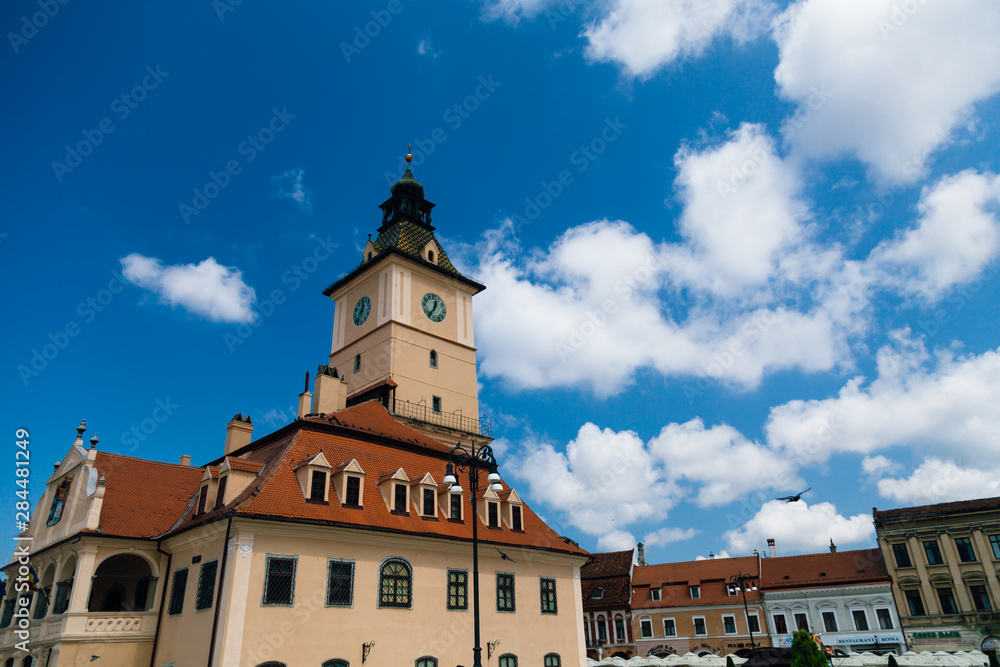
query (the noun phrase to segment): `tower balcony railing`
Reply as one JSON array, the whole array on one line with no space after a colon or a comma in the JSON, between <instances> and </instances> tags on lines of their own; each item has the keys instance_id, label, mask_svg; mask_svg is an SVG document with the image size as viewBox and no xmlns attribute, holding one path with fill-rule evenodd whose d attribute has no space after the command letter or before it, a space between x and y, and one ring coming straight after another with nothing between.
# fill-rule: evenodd
<instances>
[{"instance_id":1,"label":"tower balcony railing","mask_svg":"<svg viewBox=\"0 0 1000 667\"><path fill-rule=\"evenodd\" d=\"M492 438L492 422L490 418L474 418L452 413L436 412L425 404L396 399L391 399L390 404L390 412L395 415L423 422L442 426L472 434L488 437Z\"/></svg>"}]
</instances>

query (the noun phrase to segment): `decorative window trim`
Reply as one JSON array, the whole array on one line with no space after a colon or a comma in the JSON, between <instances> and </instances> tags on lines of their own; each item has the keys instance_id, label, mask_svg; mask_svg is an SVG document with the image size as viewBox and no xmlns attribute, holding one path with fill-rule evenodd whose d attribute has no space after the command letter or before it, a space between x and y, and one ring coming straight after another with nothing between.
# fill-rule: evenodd
<instances>
[{"instance_id":1,"label":"decorative window trim","mask_svg":"<svg viewBox=\"0 0 1000 667\"><path fill-rule=\"evenodd\" d=\"M342 559L329 557L327 561L327 583L325 599L324 598L325 607L348 608L353 608L353 599L355 572L355 560L351 559ZM333 563L341 563L350 565L349 599L349 603L330 603L330 587L331 583L330 566Z\"/></svg>"},{"instance_id":2,"label":"decorative window trim","mask_svg":"<svg viewBox=\"0 0 1000 667\"><path fill-rule=\"evenodd\" d=\"M518 659L516 655L509 653L505 653L499 657L498 663L499 667L518 667Z\"/></svg>"},{"instance_id":3,"label":"decorative window trim","mask_svg":"<svg viewBox=\"0 0 1000 667\"><path fill-rule=\"evenodd\" d=\"M219 559L202 562L199 571L198 583L196 591L195 610L197 612L208 610L213 608L215 601L216 585L218 584L219 564ZM208 604L202 607L202 601L205 597L204 592L206 567L214 563L214 570L212 576L211 589L207 596Z\"/></svg>"},{"instance_id":4,"label":"decorative window trim","mask_svg":"<svg viewBox=\"0 0 1000 667\"><path fill-rule=\"evenodd\" d=\"M689 595L691 599L701 599L700 585L690 585L689 588Z\"/></svg>"},{"instance_id":5,"label":"decorative window trim","mask_svg":"<svg viewBox=\"0 0 1000 667\"><path fill-rule=\"evenodd\" d=\"M754 631L760 633L761 631L760 619L759 615L756 611L752 611L745 614L748 627L750 627L750 618L754 619L756 627Z\"/></svg>"},{"instance_id":6,"label":"decorative window trim","mask_svg":"<svg viewBox=\"0 0 1000 667\"><path fill-rule=\"evenodd\" d=\"M294 607L295 595L295 588L297 572L297 555L277 554L266 554L264 580L262 588L261 607ZM290 591L290 602L266 602L267 593L270 576L270 561L279 559L291 559L292 565Z\"/></svg>"},{"instance_id":7,"label":"decorative window trim","mask_svg":"<svg viewBox=\"0 0 1000 667\"><path fill-rule=\"evenodd\" d=\"M735 614L722 614L723 626L723 634L733 635L738 634L738 629L736 623L736 618ZM733 628L731 632L726 629L726 619L731 619Z\"/></svg>"},{"instance_id":8,"label":"decorative window trim","mask_svg":"<svg viewBox=\"0 0 1000 667\"><path fill-rule=\"evenodd\" d=\"M772 613L771 617L774 628L774 634L789 634L788 629L787 619L784 613ZM784 632L780 631L778 625L777 620L779 617L782 619L782 623L785 627Z\"/></svg>"},{"instance_id":9,"label":"decorative window trim","mask_svg":"<svg viewBox=\"0 0 1000 667\"><path fill-rule=\"evenodd\" d=\"M664 633L664 637L677 637L677 630L676 621L674 617L667 617L662 619L662 625ZM673 631L668 633L667 630L667 624L668 620L670 622L670 626Z\"/></svg>"},{"instance_id":10,"label":"decorative window trim","mask_svg":"<svg viewBox=\"0 0 1000 667\"><path fill-rule=\"evenodd\" d=\"M557 586L556 579L552 577L539 576L540 596L540 606L541 614L546 615L558 615ZM546 595L549 591L546 590L546 583L551 583L551 609L546 609Z\"/></svg>"},{"instance_id":11,"label":"decorative window trim","mask_svg":"<svg viewBox=\"0 0 1000 667\"><path fill-rule=\"evenodd\" d=\"M404 558L396 556L392 556L383 560L380 564L378 570L378 584L376 593L377 597L377 608L384 609L413 609L413 569L409 561ZM408 600L407 604L383 604L382 596L384 569L387 565L394 562L403 564L406 568L408 573Z\"/></svg>"},{"instance_id":12,"label":"decorative window trim","mask_svg":"<svg viewBox=\"0 0 1000 667\"><path fill-rule=\"evenodd\" d=\"M448 568L446 572L446 610L451 611L468 611L469 607L468 591L469 585L469 571L465 569ZM463 595L461 596L464 600L464 606L460 605L452 605L451 600L451 585L452 587L451 577L453 573L464 575L464 579L461 584L464 589Z\"/></svg>"},{"instance_id":13,"label":"decorative window trim","mask_svg":"<svg viewBox=\"0 0 1000 667\"><path fill-rule=\"evenodd\" d=\"M173 616L183 614L183 606L186 595L186 588L188 577L188 567L175 569L171 576L171 587L168 605L168 615ZM183 572L183 582L179 588L177 583L178 577Z\"/></svg>"},{"instance_id":14,"label":"decorative window trim","mask_svg":"<svg viewBox=\"0 0 1000 667\"><path fill-rule=\"evenodd\" d=\"M545 667L561 667L561 658L559 654L553 652L545 655L543 661Z\"/></svg>"},{"instance_id":15,"label":"decorative window trim","mask_svg":"<svg viewBox=\"0 0 1000 667\"><path fill-rule=\"evenodd\" d=\"M661 601L662 597L660 588L653 588L650 590L651 600L654 601Z\"/></svg>"},{"instance_id":16,"label":"decorative window trim","mask_svg":"<svg viewBox=\"0 0 1000 667\"><path fill-rule=\"evenodd\" d=\"M891 608L887 607L878 607L874 608L876 619L880 631L891 630L896 629L896 621L894 621ZM878 612L885 611L888 616L890 627L886 628L882 627L881 619Z\"/></svg>"},{"instance_id":17,"label":"decorative window trim","mask_svg":"<svg viewBox=\"0 0 1000 667\"><path fill-rule=\"evenodd\" d=\"M495 580L496 588L496 613L516 613L516 578L514 573L497 571ZM511 591L510 598L510 608L501 608L501 585L500 581L501 577L510 577L510 587Z\"/></svg>"},{"instance_id":18,"label":"decorative window trim","mask_svg":"<svg viewBox=\"0 0 1000 667\"><path fill-rule=\"evenodd\" d=\"M330 659L321 663L321 667L349 667L349 661L341 659Z\"/></svg>"},{"instance_id":19,"label":"decorative window trim","mask_svg":"<svg viewBox=\"0 0 1000 667\"><path fill-rule=\"evenodd\" d=\"M708 631L706 617L704 616L692 616L692 620L693 636L708 636ZM698 623L699 619L702 623L703 632L698 632Z\"/></svg>"},{"instance_id":20,"label":"decorative window trim","mask_svg":"<svg viewBox=\"0 0 1000 667\"><path fill-rule=\"evenodd\" d=\"M871 627L865 608L851 608L850 610L852 623L856 632L869 632ZM865 627L860 629L858 626L858 619L857 614L860 613L864 623Z\"/></svg>"},{"instance_id":21,"label":"decorative window trim","mask_svg":"<svg viewBox=\"0 0 1000 667\"><path fill-rule=\"evenodd\" d=\"M644 639L653 638L654 634L652 622L652 617L648 615L645 615L638 618L639 622L640 630L640 638ZM644 631L644 623L648 624L649 630L648 636Z\"/></svg>"},{"instance_id":22,"label":"decorative window trim","mask_svg":"<svg viewBox=\"0 0 1000 667\"><path fill-rule=\"evenodd\" d=\"M426 655L419 658L415 661L415 667L438 667L438 659L432 656Z\"/></svg>"}]
</instances>

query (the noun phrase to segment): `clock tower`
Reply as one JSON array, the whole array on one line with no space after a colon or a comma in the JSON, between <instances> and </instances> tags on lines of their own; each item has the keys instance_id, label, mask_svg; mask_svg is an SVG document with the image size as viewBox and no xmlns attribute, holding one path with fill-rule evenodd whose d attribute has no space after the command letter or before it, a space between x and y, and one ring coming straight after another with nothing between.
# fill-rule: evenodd
<instances>
[{"instance_id":1,"label":"clock tower","mask_svg":"<svg viewBox=\"0 0 1000 667\"><path fill-rule=\"evenodd\" d=\"M473 323L472 297L486 287L460 274L436 238L431 223L431 210L435 205L425 199L423 186L413 178L409 165L412 155L406 154L407 168L402 178L390 187L391 196L381 204L382 218L374 240L369 236L360 265L323 291L335 302L333 337L328 367L347 380L347 405L377 399L393 414L459 431L487 435L480 429Z\"/></svg>"}]
</instances>

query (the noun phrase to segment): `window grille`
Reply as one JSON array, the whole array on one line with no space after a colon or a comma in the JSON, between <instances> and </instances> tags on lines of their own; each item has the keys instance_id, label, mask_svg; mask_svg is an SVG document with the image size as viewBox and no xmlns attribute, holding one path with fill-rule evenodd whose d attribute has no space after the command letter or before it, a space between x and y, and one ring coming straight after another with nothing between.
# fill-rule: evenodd
<instances>
[{"instance_id":1,"label":"window grille","mask_svg":"<svg viewBox=\"0 0 1000 667\"><path fill-rule=\"evenodd\" d=\"M288 606L293 604L294 598L294 586L297 558L290 556L275 556L267 555L262 605L275 605Z\"/></svg>"},{"instance_id":2,"label":"window grille","mask_svg":"<svg viewBox=\"0 0 1000 667\"><path fill-rule=\"evenodd\" d=\"M412 575L409 565L401 559L392 559L383 564L380 573L380 607L400 607L407 608L411 606L411 597Z\"/></svg>"},{"instance_id":3,"label":"window grille","mask_svg":"<svg viewBox=\"0 0 1000 667\"><path fill-rule=\"evenodd\" d=\"M188 568L175 570L173 577L168 612L171 616L182 613L185 594L186 585L188 574Z\"/></svg>"},{"instance_id":4,"label":"window grille","mask_svg":"<svg viewBox=\"0 0 1000 667\"><path fill-rule=\"evenodd\" d=\"M214 560L202 564L200 570L195 609L198 610L208 609L212 607L218 566L218 561Z\"/></svg>"},{"instance_id":5,"label":"window grille","mask_svg":"<svg viewBox=\"0 0 1000 667\"><path fill-rule=\"evenodd\" d=\"M556 580L552 578L540 578L540 585L541 607L541 613L546 614L553 614L557 613L556 587Z\"/></svg>"},{"instance_id":6,"label":"window grille","mask_svg":"<svg viewBox=\"0 0 1000 667\"><path fill-rule=\"evenodd\" d=\"M354 563L350 561L335 560L331 559L328 564L328 580L326 606L351 606L353 602L353 581Z\"/></svg>"},{"instance_id":7,"label":"window grille","mask_svg":"<svg viewBox=\"0 0 1000 667\"><path fill-rule=\"evenodd\" d=\"M468 589L468 572L464 570L448 570L448 599L447 608L454 610L468 610L468 605L467 593Z\"/></svg>"},{"instance_id":8,"label":"window grille","mask_svg":"<svg viewBox=\"0 0 1000 667\"><path fill-rule=\"evenodd\" d=\"M515 611L515 580L513 574L501 573L497 573L496 578L497 611Z\"/></svg>"}]
</instances>

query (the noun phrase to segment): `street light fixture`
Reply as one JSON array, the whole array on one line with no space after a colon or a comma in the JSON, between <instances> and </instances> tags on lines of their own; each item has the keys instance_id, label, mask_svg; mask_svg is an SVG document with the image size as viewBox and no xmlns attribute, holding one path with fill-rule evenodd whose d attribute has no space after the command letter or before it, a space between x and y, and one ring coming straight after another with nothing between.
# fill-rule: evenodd
<instances>
[{"instance_id":1,"label":"street light fixture","mask_svg":"<svg viewBox=\"0 0 1000 667\"><path fill-rule=\"evenodd\" d=\"M479 580L478 555L478 520L476 505L479 493L480 471L488 471L486 482L495 493L503 490L496 460L491 447L485 444L477 450L472 442L467 451L459 442L450 452L443 483L451 485L449 490L451 494L457 495L464 492L456 474L466 470L468 475L472 513L473 539L473 578L474 630L473 667L482 667L480 637Z\"/></svg>"},{"instance_id":2,"label":"street light fixture","mask_svg":"<svg viewBox=\"0 0 1000 667\"><path fill-rule=\"evenodd\" d=\"M754 592L758 590L755 582L758 578L756 576L740 572L730 577L729 582L729 586L742 593L745 611L745 616L750 636L750 647L752 651L756 647L753 638L753 631L750 623L748 606L746 594L750 592Z\"/></svg>"}]
</instances>

